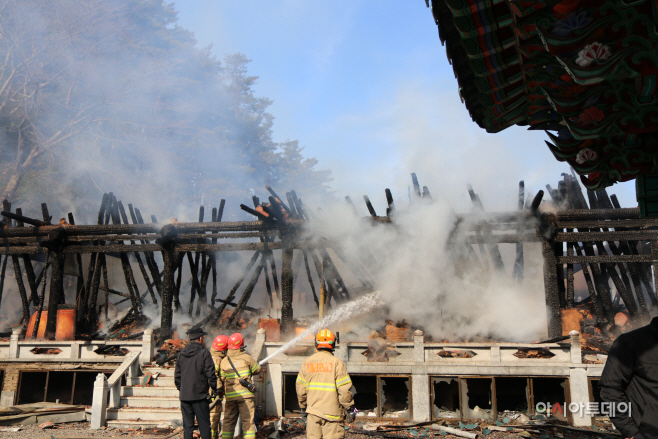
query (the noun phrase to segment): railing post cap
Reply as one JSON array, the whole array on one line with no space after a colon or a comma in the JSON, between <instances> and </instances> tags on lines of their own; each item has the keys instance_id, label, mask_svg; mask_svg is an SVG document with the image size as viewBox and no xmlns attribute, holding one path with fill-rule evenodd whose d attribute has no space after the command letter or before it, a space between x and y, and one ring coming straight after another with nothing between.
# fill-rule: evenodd
<instances>
[{"instance_id":1,"label":"railing post cap","mask_svg":"<svg viewBox=\"0 0 658 439\"><path fill-rule=\"evenodd\" d=\"M258 334L262 335L266 333L266 332L265 328L260 328L257 330L257 334Z\"/></svg>"},{"instance_id":2,"label":"railing post cap","mask_svg":"<svg viewBox=\"0 0 658 439\"><path fill-rule=\"evenodd\" d=\"M95 385L103 385L107 382L107 378L105 374L103 373L99 373L96 378L95 383Z\"/></svg>"},{"instance_id":3,"label":"railing post cap","mask_svg":"<svg viewBox=\"0 0 658 439\"><path fill-rule=\"evenodd\" d=\"M573 330L569 332L569 335L572 337L579 337L580 335L579 331Z\"/></svg>"},{"instance_id":4,"label":"railing post cap","mask_svg":"<svg viewBox=\"0 0 658 439\"><path fill-rule=\"evenodd\" d=\"M424 332L423 331L418 329L414 331L414 336L423 336L424 334Z\"/></svg>"},{"instance_id":5,"label":"railing post cap","mask_svg":"<svg viewBox=\"0 0 658 439\"><path fill-rule=\"evenodd\" d=\"M12 327L12 335L20 335L25 327L25 325L24 324L20 324Z\"/></svg>"},{"instance_id":6,"label":"railing post cap","mask_svg":"<svg viewBox=\"0 0 658 439\"><path fill-rule=\"evenodd\" d=\"M153 329L145 329L144 331L144 335L150 334L149 335L153 333Z\"/></svg>"}]
</instances>

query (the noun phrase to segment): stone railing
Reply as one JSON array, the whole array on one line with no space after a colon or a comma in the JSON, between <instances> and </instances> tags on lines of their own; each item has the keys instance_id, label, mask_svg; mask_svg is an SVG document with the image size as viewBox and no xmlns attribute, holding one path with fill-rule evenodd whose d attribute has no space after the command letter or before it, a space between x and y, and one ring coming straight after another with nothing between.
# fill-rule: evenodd
<instances>
[{"instance_id":1,"label":"stone railing","mask_svg":"<svg viewBox=\"0 0 658 439\"><path fill-rule=\"evenodd\" d=\"M99 373L95 382L93 393L91 423L90 428L95 429L99 429L105 426L107 408L118 408L120 404L121 380L125 374L126 380L130 382L130 378L139 376L139 364L140 352L128 353L123 362L108 379L104 374ZM109 406L108 403L108 391L109 393Z\"/></svg>"},{"instance_id":2,"label":"stone railing","mask_svg":"<svg viewBox=\"0 0 658 439\"><path fill-rule=\"evenodd\" d=\"M0 362L10 361L27 362L97 362L120 363L126 359L126 355L109 355L99 354L94 351L102 347L111 346L125 350L127 355L134 353L144 353L140 356L142 363L149 362L155 353L153 330L149 329L145 330L142 340L90 341L57 341L35 340L30 339L20 340L22 327L17 327L13 331L9 342L0 342ZM32 352L35 348L48 349L58 349L58 353L43 354Z\"/></svg>"},{"instance_id":3,"label":"stone railing","mask_svg":"<svg viewBox=\"0 0 658 439\"><path fill-rule=\"evenodd\" d=\"M416 331L412 342L402 342L392 344L389 349L393 355L387 358L387 364L438 366L444 364L474 364L478 363L531 365L551 363L560 364L582 364L580 334L573 330L568 340L563 343L530 344L526 343L440 343L436 342L426 343L422 331ZM335 355L345 362L354 366L361 365L371 365L382 364L376 361L370 361L363 353L368 349L368 343L362 342L350 342L339 345L335 351ZM269 363L300 363L307 357L306 352L297 355L282 353L273 358ZM541 357L521 358L514 355L520 351L544 349L550 353L548 357ZM266 342L259 352L261 359L273 353L285 343L278 342ZM443 357L438 355L440 351L468 351L472 356L468 358ZM299 343L297 347L307 346L311 349L312 343Z\"/></svg>"}]
</instances>

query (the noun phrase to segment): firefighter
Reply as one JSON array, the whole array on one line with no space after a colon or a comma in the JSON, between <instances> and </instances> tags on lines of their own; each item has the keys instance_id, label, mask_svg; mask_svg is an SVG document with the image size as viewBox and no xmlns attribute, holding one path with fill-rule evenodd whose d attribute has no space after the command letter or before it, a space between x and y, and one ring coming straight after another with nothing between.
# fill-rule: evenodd
<instances>
[{"instance_id":1,"label":"firefighter","mask_svg":"<svg viewBox=\"0 0 658 439\"><path fill-rule=\"evenodd\" d=\"M260 371L260 365L249 355L245 351L244 339L239 332L229 336L227 356L220 363L220 379L223 385L225 393L224 421L222 427L222 439L232 439L239 415L242 420L243 435L244 439L255 439L256 427L254 422L255 412L254 394L256 389L252 381L252 376Z\"/></svg>"},{"instance_id":2,"label":"firefighter","mask_svg":"<svg viewBox=\"0 0 658 439\"><path fill-rule=\"evenodd\" d=\"M226 357L228 346L228 336L224 335L219 335L214 340L210 350L211 355L215 366L216 374L220 384L218 391L219 395L216 397L221 399L213 408L210 413L211 417L211 431L212 439L218 439L220 429L219 426L221 416L222 408L221 400L223 391L221 388L220 365L222 360Z\"/></svg>"},{"instance_id":3,"label":"firefighter","mask_svg":"<svg viewBox=\"0 0 658 439\"><path fill-rule=\"evenodd\" d=\"M351 391L352 383L344 363L333 355L337 337L328 329L323 329L316 335L315 342L316 352L303 362L296 381L296 390L303 418L306 423L307 439L343 439L345 434L341 421L353 422L357 413Z\"/></svg>"}]
</instances>

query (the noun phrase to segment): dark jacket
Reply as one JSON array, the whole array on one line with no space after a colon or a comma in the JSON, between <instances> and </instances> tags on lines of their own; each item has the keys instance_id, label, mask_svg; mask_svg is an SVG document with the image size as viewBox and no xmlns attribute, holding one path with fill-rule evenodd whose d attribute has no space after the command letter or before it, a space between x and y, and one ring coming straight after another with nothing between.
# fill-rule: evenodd
<instances>
[{"instance_id":1,"label":"dark jacket","mask_svg":"<svg viewBox=\"0 0 658 439\"><path fill-rule=\"evenodd\" d=\"M175 384L180 393L180 401L191 401L205 399L208 394L208 388L217 389L217 378L215 372L215 367L210 353L204 346L197 342L192 342L182 349L177 358L175 370Z\"/></svg>"},{"instance_id":2,"label":"dark jacket","mask_svg":"<svg viewBox=\"0 0 658 439\"><path fill-rule=\"evenodd\" d=\"M631 438L639 432L646 438L658 438L658 316L646 326L619 336L612 346L599 384L602 402L623 403L631 403L631 417L626 413L617 413L611 419L624 438Z\"/></svg>"}]
</instances>

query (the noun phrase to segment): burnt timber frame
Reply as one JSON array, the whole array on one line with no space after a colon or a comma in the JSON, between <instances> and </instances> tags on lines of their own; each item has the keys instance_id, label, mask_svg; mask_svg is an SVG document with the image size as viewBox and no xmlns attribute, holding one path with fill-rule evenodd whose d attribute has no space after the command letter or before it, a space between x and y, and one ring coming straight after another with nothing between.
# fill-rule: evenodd
<instances>
[{"instance_id":1,"label":"burnt timber frame","mask_svg":"<svg viewBox=\"0 0 658 439\"><path fill-rule=\"evenodd\" d=\"M374 289L374 280L367 270L369 261L354 261L354 255L345 255L333 243L322 237L301 239L307 219L294 217L279 221L263 219L257 221L221 222L221 214L213 210L213 222L203 222L203 210L197 223L174 222L145 224L138 209L130 208L133 224L128 224L125 214L122 224L118 214L124 207L110 194L105 194L97 225L50 224L50 218L39 221L9 213L12 205L4 203L5 227L0 228L0 256L4 268L10 256L47 254L51 269L49 311L46 338L54 337L57 306L63 301L63 268L65 255L92 253L86 280L82 279L83 268L79 266L80 280L76 298L79 319L95 322L98 290L104 290L107 298L110 293L130 299L134 313L140 313L142 301L156 290L161 302L161 340L171 337L173 309L179 311L180 277L184 257L188 258L193 277L198 276L192 286L204 299L209 273L213 269L213 295L208 313L197 325L214 325L227 305L236 306L228 322L234 324L244 310L258 277L253 277L241 299L233 301L235 293L260 256L259 265L269 285L267 262L271 262L274 285L282 303L282 331L293 332L292 292L294 277L292 262L295 249L300 257L310 254L316 266L327 266L324 290L337 301L348 300L350 296L326 249L331 248L350 267L363 275L362 283ZM598 324L603 330L613 323L615 307L607 282L610 277L632 319L646 320L649 305L658 306L651 270L658 262L658 219L640 218L639 209L572 209L540 214L534 205L531 210L497 213L478 212L474 215L457 216L457 223L469 223L469 231L459 245L467 244L466 256L483 269L495 266L500 257L497 244L541 242L544 261L544 278L549 337L562 336L561 309L574 307L573 290L573 264L582 265ZM254 255L243 277L225 299L215 298L216 251L253 251ZM123 264L129 294L107 289L105 254L110 252L121 255L144 253L147 268L139 267L149 290L140 296L130 264ZM23 322L31 299L35 309L44 309L45 268L36 280L29 277L35 272L25 269L30 287L41 288L40 298L28 295L23 284ZM388 217L368 216L360 220L381 223L395 223L394 211L389 207ZM282 252L282 271L277 272L272 253L275 249ZM517 246L517 260L523 268L523 246ZM164 265L161 270L153 256L156 252L161 254ZM229 239L250 239L255 242L217 242ZM524 278L516 263L512 276ZM4 269L0 281L0 299L4 280ZM105 287L100 287L101 273L105 279ZM474 248L480 248L480 256L476 255Z\"/></svg>"}]
</instances>

